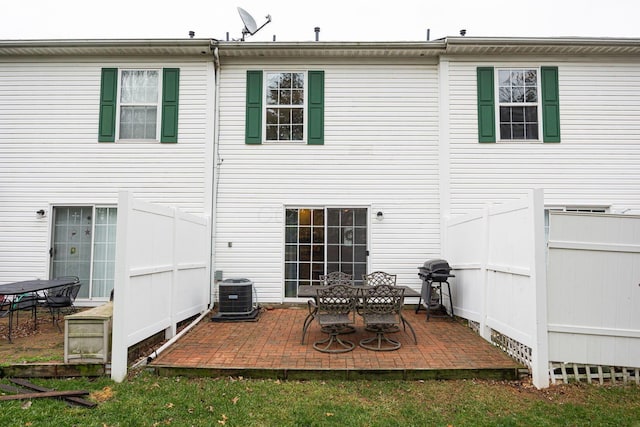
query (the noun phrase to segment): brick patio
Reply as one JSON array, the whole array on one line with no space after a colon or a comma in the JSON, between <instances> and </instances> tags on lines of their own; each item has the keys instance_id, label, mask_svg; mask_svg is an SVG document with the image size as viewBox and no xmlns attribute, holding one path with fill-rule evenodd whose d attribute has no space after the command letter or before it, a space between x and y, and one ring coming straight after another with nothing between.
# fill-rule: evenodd
<instances>
[{"instance_id":1,"label":"brick patio","mask_svg":"<svg viewBox=\"0 0 640 427\"><path fill-rule=\"evenodd\" d=\"M437 379L454 378L481 378L514 379L523 367L494 346L482 339L464 324L445 318L432 318L427 323L425 312L416 313L409 309L405 310L405 316L415 329L419 344L414 344L409 332L400 331L393 336L403 344L399 351L377 352L357 347L351 352L339 354L327 354L313 350L312 343L326 336L315 321L310 327L304 344L300 343L303 320L307 313L306 309L294 307L264 310L257 321L227 322L211 322L209 317L202 321L150 363L150 367L162 375L217 376L221 375L253 377L294 379L335 378L349 379L358 378ZM364 330L358 318L356 332L345 338L356 342L372 334Z\"/></svg>"}]
</instances>

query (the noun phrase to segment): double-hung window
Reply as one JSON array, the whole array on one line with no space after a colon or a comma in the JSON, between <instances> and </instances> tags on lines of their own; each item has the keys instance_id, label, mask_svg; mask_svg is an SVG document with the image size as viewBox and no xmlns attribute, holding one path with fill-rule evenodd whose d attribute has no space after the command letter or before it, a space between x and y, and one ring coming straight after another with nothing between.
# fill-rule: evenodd
<instances>
[{"instance_id":1,"label":"double-hung window","mask_svg":"<svg viewBox=\"0 0 640 427\"><path fill-rule=\"evenodd\" d=\"M160 76L158 70L120 70L119 117L119 139L144 139L155 140L158 130L158 115L160 108L158 109Z\"/></svg>"},{"instance_id":2,"label":"double-hung window","mask_svg":"<svg viewBox=\"0 0 640 427\"><path fill-rule=\"evenodd\" d=\"M305 95L305 74L298 72L288 72L280 73L266 72L266 78L265 99L266 109L265 130L266 141L270 142L283 141L300 142L304 141L304 123L305 109L304 105Z\"/></svg>"},{"instance_id":3,"label":"double-hung window","mask_svg":"<svg viewBox=\"0 0 640 427\"><path fill-rule=\"evenodd\" d=\"M477 67L478 134L480 142L513 141L529 141L560 142L560 125L559 102L558 67L527 67L509 68Z\"/></svg>"},{"instance_id":4,"label":"double-hung window","mask_svg":"<svg viewBox=\"0 0 640 427\"><path fill-rule=\"evenodd\" d=\"M246 115L245 144L280 143L304 143L312 145L322 145L324 141L324 71L274 71L248 70L246 84Z\"/></svg>"},{"instance_id":5,"label":"double-hung window","mask_svg":"<svg viewBox=\"0 0 640 427\"><path fill-rule=\"evenodd\" d=\"M500 140L538 140L539 131L538 108L538 69L499 69L498 74L499 124Z\"/></svg>"},{"instance_id":6,"label":"double-hung window","mask_svg":"<svg viewBox=\"0 0 640 427\"><path fill-rule=\"evenodd\" d=\"M99 142L114 142L118 140L142 141L177 142L178 116L179 69L168 68L160 69L129 69L105 68L102 71L100 93Z\"/></svg>"}]
</instances>

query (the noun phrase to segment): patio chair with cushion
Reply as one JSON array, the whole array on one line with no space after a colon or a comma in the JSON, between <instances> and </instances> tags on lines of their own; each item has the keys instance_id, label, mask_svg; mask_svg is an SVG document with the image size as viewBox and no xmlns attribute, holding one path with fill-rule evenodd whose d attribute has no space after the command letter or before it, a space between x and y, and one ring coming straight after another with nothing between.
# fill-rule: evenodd
<instances>
[{"instance_id":1,"label":"patio chair with cushion","mask_svg":"<svg viewBox=\"0 0 640 427\"><path fill-rule=\"evenodd\" d=\"M359 344L366 349L378 351L388 351L400 349L401 345L399 341L389 338L388 334L392 333L397 331L400 324L407 324L402 315L403 302L404 296L404 288L387 285L379 285L373 287L362 289L362 316L366 329L375 332L376 336L362 339ZM416 339L415 333L409 323L415 341Z\"/></svg>"},{"instance_id":2,"label":"patio chair with cushion","mask_svg":"<svg viewBox=\"0 0 640 427\"><path fill-rule=\"evenodd\" d=\"M351 351L355 348L355 344L350 341L341 339L339 335L343 331L345 327L355 324L355 308L358 295L358 291L355 287L342 283L338 283L330 286L318 288L315 304L317 304L317 311L314 316L322 328L329 336L325 339L314 342L313 347L319 351L329 353L339 353Z\"/></svg>"}]
</instances>

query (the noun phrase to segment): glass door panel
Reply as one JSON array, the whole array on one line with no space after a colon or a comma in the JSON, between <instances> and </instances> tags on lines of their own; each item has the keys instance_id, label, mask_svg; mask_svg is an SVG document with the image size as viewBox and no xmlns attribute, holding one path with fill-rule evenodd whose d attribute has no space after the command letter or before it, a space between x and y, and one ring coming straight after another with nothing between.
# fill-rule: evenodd
<instances>
[{"instance_id":1,"label":"glass door panel","mask_svg":"<svg viewBox=\"0 0 640 427\"><path fill-rule=\"evenodd\" d=\"M333 271L342 271L353 276L356 283L361 283L362 275L366 273L367 257L367 208L287 208L285 215L285 297L290 298L296 297L299 285L317 285L321 283L320 276Z\"/></svg>"},{"instance_id":2,"label":"glass door panel","mask_svg":"<svg viewBox=\"0 0 640 427\"><path fill-rule=\"evenodd\" d=\"M54 217L52 263L52 277L71 276L77 276L82 284L77 298L88 298L89 290L92 249L91 245L93 228L92 215L92 207L82 206L72 207L54 207Z\"/></svg>"}]
</instances>

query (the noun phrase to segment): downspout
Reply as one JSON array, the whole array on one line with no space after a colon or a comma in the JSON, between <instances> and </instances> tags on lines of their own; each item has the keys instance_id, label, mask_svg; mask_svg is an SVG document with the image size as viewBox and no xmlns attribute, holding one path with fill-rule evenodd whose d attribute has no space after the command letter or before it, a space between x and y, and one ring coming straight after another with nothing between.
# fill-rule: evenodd
<instances>
[{"instance_id":1,"label":"downspout","mask_svg":"<svg viewBox=\"0 0 640 427\"><path fill-rule=\"evenodd\" d=\"M220 71L221 67L217 40L211 40L211 46L213 50L214 64L215 93L214 96L214 136L213 145L214 168L212 188L213 190L211 216L212 229L211 244L211 266L215 268L216 262L216 246L215 242L217 234L217 208L218 188L220 169L222 162L219 153L219 140L220 132L219 128L220 106ZM215 276L215 269L211 268L210 293L210 302L209 306L213 308L215 303L213 296Z\"/></svg>"},{"instance_id":2,"label":"downspout","mask_svg":"<svg viewBox=\"0 0 640 427\"><path fill-rule=\"evenodd\" d=\"M223 161L219 159L218 147L219 135L219 88L220 86L219 77L220 64L217 43L217 41L211 40L210 46L213 52L214 62L214 75L215 83L214 106L214 114L213 153L215 170L213 176L213 191L211 213L211 225L212 229L211 244L211 258L210 262L214 263L215 257L215 241L214 237L216 234L216 214L219 167ZM144 359L142 359L132 366L132 368L137 368L148 364L196 325L211 311L207 310L202 313L191 323ZM214 274L212 269L210 276L209 306L212 310L214 302L211 299Z\"/></svg>"}]
</instances>

